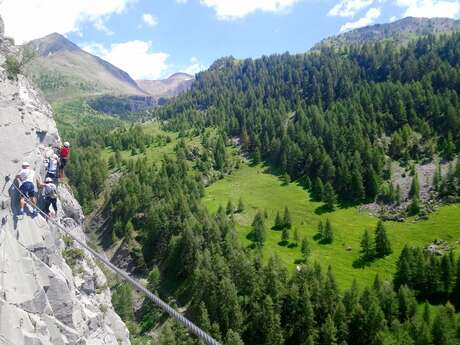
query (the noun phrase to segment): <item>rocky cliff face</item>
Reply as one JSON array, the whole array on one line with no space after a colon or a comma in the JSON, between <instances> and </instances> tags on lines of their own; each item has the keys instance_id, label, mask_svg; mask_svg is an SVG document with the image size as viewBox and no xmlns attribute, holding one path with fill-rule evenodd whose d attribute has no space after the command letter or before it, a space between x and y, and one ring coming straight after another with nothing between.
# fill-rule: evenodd
<instances>
[{"instance_id":1,"label":"rocky cliff face","mask_svg":"<svg viewBox=\"0 0 460 345\"><path fill-rule=\"evenodd\" d=\"M4 68L0 67L0 252L0 344L29 345L73 344L78 345L129 345L129 332L112 307L110 291L107 287L105 276L88 254L69 239L62 236L57 228L48 224L40 215L34 218L27 214L22 220L17 220L14 215L17 210L18 196L11 184L23 160L27 160L39 175L43 177L45 159L52 151L52 146L58 144L60 140L49 105L25 78L19 74L17 80L9 80ZM76 236L84 240L82 227L83 215L80 206L66 186L60 185L59 190L59 204L58 221ZM2 36L4 31L0 30L0 66L4 65L5 55L16 49Z\"/></svg>"}]
</instances>

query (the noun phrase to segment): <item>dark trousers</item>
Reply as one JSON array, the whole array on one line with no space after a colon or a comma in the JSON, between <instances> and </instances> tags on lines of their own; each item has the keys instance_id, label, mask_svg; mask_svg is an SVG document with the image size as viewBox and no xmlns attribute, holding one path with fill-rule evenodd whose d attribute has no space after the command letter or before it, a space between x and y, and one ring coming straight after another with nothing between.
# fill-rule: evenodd
<instances>
[{"instance_id":1,"label":"dark trousers","mask_svg":"<svg viewBox=\"0 0 460 345\"><path fill-rule=\"evenodd\" d=\"M57 199L55 198L45 197L44 203L45 202L44 212L48 215L49 215L49 208L51 204L56 214L57 212Z\"/></svg>"}]
</instances>

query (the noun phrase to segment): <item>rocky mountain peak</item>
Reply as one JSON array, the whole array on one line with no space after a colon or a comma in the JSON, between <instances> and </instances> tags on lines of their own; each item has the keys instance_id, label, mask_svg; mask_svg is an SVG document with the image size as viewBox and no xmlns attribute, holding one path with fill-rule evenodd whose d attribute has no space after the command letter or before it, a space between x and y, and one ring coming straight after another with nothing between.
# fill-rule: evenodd
<instances>
[{"instance_id":1,"label":"rocky mountain peak","mask_svg":"<svg viewBox=\"0 0 460 345\"><path fill-rule=\"evenodd\" d=\"M75 44L62 35L58 33L52 33L40 39L34 40L27 44L37 50L38 54L43 57L60 52L69 51L80 51L81 49Z\"/></svg>"}]
</instances>

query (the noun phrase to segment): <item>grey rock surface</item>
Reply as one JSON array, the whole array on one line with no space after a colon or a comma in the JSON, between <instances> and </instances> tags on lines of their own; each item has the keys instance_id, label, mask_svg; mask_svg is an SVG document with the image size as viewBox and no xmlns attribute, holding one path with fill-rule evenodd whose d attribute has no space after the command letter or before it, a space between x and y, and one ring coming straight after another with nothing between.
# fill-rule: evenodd
<instances>
[{"instance_id":1,"label":"grey rock surface","mask_svg":"<svg viewBox=\"0 0 460 345\"><path fill-rule=\"evenodd\" d=\"M46 158L60 141L50 106L25 77L19 75L17 80L8 79L4 68L0 67L0 252L0 344L29 345L59 345L63 344L110 345L130 345L128 330L111 306L111 297L104 275L87 252L81 247L83 255L76 267L70 268L63 256L67 245L56 227L47 223L41 216L31 217L28 213L21 221L15 217L18 207L18 195L12 184L23 160L28 161L39 176L43 178ZM84 217L79 205L65 184L59 187L59 211L57 215L59 222L80 239L86 241L82 226ZM0 55L5 50L0 48ZM74 242L73 247L78 248Z\"/></svg>"}]
</instances>

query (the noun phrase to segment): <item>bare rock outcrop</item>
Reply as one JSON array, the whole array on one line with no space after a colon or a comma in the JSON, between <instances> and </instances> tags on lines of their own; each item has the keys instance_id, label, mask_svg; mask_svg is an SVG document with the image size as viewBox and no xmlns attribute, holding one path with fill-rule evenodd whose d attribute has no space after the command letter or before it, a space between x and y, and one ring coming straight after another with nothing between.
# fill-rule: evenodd
<instances>
[{"instance_id":1,"label":"bare rock outcrop","mask_svg":"<svg viewBox=\"0 0 460 345\"><path fill-rule=\"evenodd\" d=\"M58 144L60 140L49 104L24 76L18 75L17 79L8 79L6 71L0 66L0 236L0 344L30 345L59 345L63 344L76 345L130 345L128 329L112 308L110 291L107 287L105 276L87 252L73 243L72 247L82 253L76 268L70 266L63 257L71 241L65 240L58 229L40 216L32 217L28 214L21 221L16 218L18 194L12 186L12 182L23 160L27 160L39 175L43 176L46 158L52 151L52 146ZM84 241L83 216L80 206L66 186L60 185L59 190L60 199L57 220L73 234Z\"/></svg>"}]
</instances>

